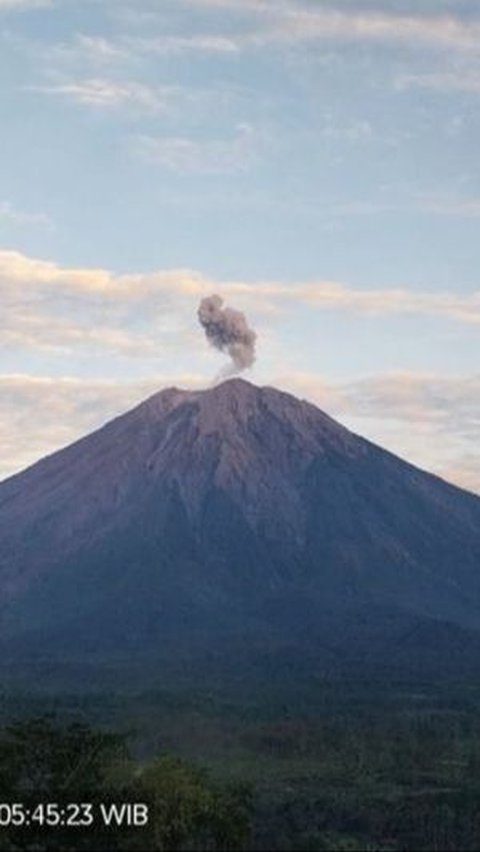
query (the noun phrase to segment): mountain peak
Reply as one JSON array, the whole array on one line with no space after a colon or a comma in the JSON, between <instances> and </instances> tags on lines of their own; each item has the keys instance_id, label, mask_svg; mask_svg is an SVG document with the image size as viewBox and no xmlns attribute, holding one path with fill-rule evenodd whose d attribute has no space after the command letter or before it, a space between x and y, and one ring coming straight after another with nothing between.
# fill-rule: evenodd
<instances>
[{"instance_id":1,"label":"mountain peak","mask_svg":"<svg viewBox=\"0 0 480 852\"><path fill-rule=\"evenodd\" d=\"M261 438L261 434L269 430L274 434L282 432L280 443L288 437L291 455L295 457L295 463L301 465L304 458L333 446L354 449L359 447L360 440L312 404L270 386L261 387L236 376L202 390L186 390L173 387L165 389L155 394L131 412L133 416L139 413L146 416L149 421L164 421L166 416L172 415L177 425L182 421L184 426L188 420L194 423L195 435L182 452L187 453L194 443L197 447L201 439L216 434L222 445L222 452L224 459L233 447L243 445L247 453L260 454L259 466L264 457L270 455L268 440Z\"/></svg>"},{"instance_id":2,"label":"mountain peak","mask_svg":"<svg viewBox=\"0 0 480 852\"><path fill-rule=\"evenodd\" d=\"M414 467L348 431L311 404L271 387L259 387L239 378L233 378L205 390L164 389L99 430L0 484L0 628L12 633L64 624L67 631L89 637L92 618L101 625L101 635L124 635L124 627L145 637L153 622L159 636L171 626L176 638L182 637L194 615L206 636L220 617L232 617L241 631L248 620L258 626L260 636L273 612L284 612L298 624L303 616L292 601L304 600L321 614L330 601L369 601L480 624L479 540L480 500Z\"/></svg>"},{"instance_id":3,"label":"mountain peak","mask_svg":"<svg viewBox=\"0 0 480 852\"><path fill-rule=\"evenodd\" d=\"M195 392L190 391L173 387L169 387L155 393L146 399L125 415L121 415L117 420L121 420L123 416L143 417L151 421L157 421L162 419L176 408L195 396Z\"/></svg>"},{"instance_id":4,"label":"mountain peak","mask_svg":"<svg viewBox=\"0 0 480 852\"><path fill-rule=\"evenodd\" d=\"M161 417L183 404L198 401L201 405L213 406L224 405L228 406L235 400L244 399L260 391L258 387L240 378L231 378L223 382L205 389L193 390L173 386L161 389L139 404L133 411L143 412L150 416Z\"/></svg>"}]
</instances>

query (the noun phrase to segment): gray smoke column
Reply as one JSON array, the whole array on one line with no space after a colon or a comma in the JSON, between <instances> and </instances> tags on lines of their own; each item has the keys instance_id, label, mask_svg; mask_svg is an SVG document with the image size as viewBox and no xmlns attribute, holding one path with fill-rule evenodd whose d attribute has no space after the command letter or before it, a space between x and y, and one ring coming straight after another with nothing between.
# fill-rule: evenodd
<instances>
[{"instance_id":1,"label":"gray smoke column","mask_svg":"<svg viewBox=\"0 0 480 852\"><path fill-rule=\"evenodd\" d=\"M211 345L230 356L232 363L226 370L222 371L223 376L242 371L252 366L255 360L255 353L256 333L249 327L244 314L237 310L227 307L223 307L223 299L216 294L202 299L198 311L198 318L205 331L206 336Z\"/></svg>"}]
</instances>

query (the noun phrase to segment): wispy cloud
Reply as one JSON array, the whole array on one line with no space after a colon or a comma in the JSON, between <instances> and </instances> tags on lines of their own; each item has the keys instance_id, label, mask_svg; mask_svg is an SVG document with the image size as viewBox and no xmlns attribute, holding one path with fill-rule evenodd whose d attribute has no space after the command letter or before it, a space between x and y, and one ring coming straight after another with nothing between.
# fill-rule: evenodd
<instances>
[{"instance_id":1,"label":"wispy cloud","mask_svg":"<svg viewBox=\"0 0 480 852\"><path fill-rule=\"evenodd\" d=\"M319 42L346 43L369 42L446 49L475 56L480 39L480 21L476 19L466 21L452 12L448 14L399 13L394 9L387 11L355 5L341 9L335 4L307 4L294 0L281 0L277 3L252 0L189 0L188 6L209 7L224 15L224 24L198 32L166 30L164 21L155 12L135 11L130 14L148 27L148 31L134 36L129 31L111 36L77 33L71 41L58 44L51 50L58 58L107 63L137 57L146 54L170 55L191 53L233 56L244 50L254 50L277 44L303 44ZM477 90L478 82L476 74L470 77L455 70L433 74L406 74L398 78L399 87L416 86L461 88ZM0 0L0 9L18 6L49 5L49 0ZM242 21L235 27L236 15Z\"/></svg>"},{"instance_id":2,"label":"wispy cloud","mask_svg":"<svg viewBox=\"0 0 480 852\"><path fill-rule=\"evenodd\" d=\"M480 374L465 376L441 376L434 373L398 372L369 376L349 382L332 383L314 374L299 372L289 372L278 374L277 380L280 384L294 388L296 392L306 395L337 415L354 415L358 417L395 419L407 422L427 422L433 424L442 424L446 432L450 428L457 434L463 434L473 438L480 428Z\"/></svg>"},{"instance_id":3,"label":"wispy cloud","mask_svg":"<svg viewBox=\"0 0 480 852\"><path fill-rule=\"evenodd\" d=\"M102 324L99 311L96 316L91 310L82 318L66 319L41 306L33 307L27 308L4 310L2 325L0 329L0 347L23 349L33 349L40 352L64 355L80 349L86 350L91 358L108 351L131 358L161 357L165 352L165 344L160 341L152 329L143 333L136 333L118 325L118 321L114 321L109 325Z\"/></svg>"},{"instance_id":4,"label":"wispy cloud","mask_svg":"<svg viewBox=\"0 0 480 852\"><path fill-rule=\"evenodd\" d=\"M465 218L476 218L480 217L480 198L466 198L436 195L419 197L415 207L421 211L442 216Z\"/></svg>"},{"instance_id":5,"label":"wispy cloud","mask_svg":"<svg viewBox=\"0 0 480 852\"><path fill-rule=\"evenodd\" d=\"M5 306L12 295L21 292L23 299L31 299L37 304L39 292L50 305L68 295L84 300L84 305L104 308L106 303L138 313L143 308L148 316L152 308L165 310L167 305L170 312L191 310L191 303L204 295L217 291L226 297L234 296L247 307L260 311L272 312L292 303L314 310L331 310L379 316L428 315L472 325L480 324L480 292L465 295L445 292L420 292L404 289L360 289L339 282L321 281L303 283L221 281L209 278L196 271L176 269L145 273L117 275L108 270L91 268L64 268L52 262L30 258L15 251L0 251L0 282ZM15 314L19 316L18 307L14 306Z\"/></svg>"},{"instance_id":6,"label":"wispy cloud","mask_svg":"<svg viewBox=\"0 0 480 852\"><path fill-rule=\"evenodd\" d=\"M155 112L161 110L165 110L176 96L178 91L176 87L162 86L155 87L132 81L117 82L112 80L102 79L85 79L35 87L35 91L58 96L91 107L102 109L116 109L124 106L140 111Z\"/></svg>"},{"instance_id":7,"label":"wispy cloud","mask_svg":"<svg viewBox=\"0 0 480 852\"><path fill-rule=\"evenodd\" d=\"M222 8L244 15L248 13L254 15L255 27L248 35L242 34L237 42L239 46L259 46L269 43L296 43L326 40L341 41L353 41L390 42L476 51L480 36L480 23L473 21L466 22L453 15L397 14L354 6L341 10L332 5L318 4L314 7L290 0L273 4L259 0L190 0L195 5Z\"/></svg>"},{"instance_id":8,"label":"wispy cloud","mask_svg":"<svg viewBox=\"0 0 480 852\"><path fill-rule=\"evenodd\" d=\"M136 274L116 275L104 269L63 268L53 263L29 258L17 252L0 252L0 308L2 315L0 346L63 355L77 351L94 358L100 353L114 353L130 359L139 357L157 360L185 346L185 336L189 334L187 316L193 316L192 301L205 291L207 282L193 272L179 270L159 272L149 275Z\"/></svg>"},{"instance_id":9,"label":"wispy cloud","mask_svg":"<svg viewBox=\"0 0 480 852\"><path fill-rule=\"evenodd\" d=\"M49 229L54 227L52 219L46 213L33 213L20 210L8 201L0 201L0 221L3 220L19 226L40 226Z\"/></svg>"},{"instance_id":10,"label":"wispy cloud","mask_svg":"<svg viewBox=\"0 0 480 852\"><path fill-rule=\"evenodd\" d=\"M151 57L174 57L186 54L199 54L226 55L237 54L240 48L236 35L230 36L207 32L203 34L185 32L156 34L153 27L153 33L149 31L143 34L133 35L126 33L118 33L114 35L95 35L77 32L70 39L46 45L30 42L26 43L17 38L14 42L17 48L29 53L36 52L51 71L69 70L76 80L87 74L87 81L93 77L92 73L106 73L107 69L115 70L142 66L142 61ZM11 45L13 38L10 34L9 40Z\"/></svg>"},{"instance_id":11,"label":"wispy cloud","mask_svg":"<svg viewBox=\"0 0 480 852\"><path fill-rule=\"evenodd\" d=\"M70 41L60 42L47 49L47 54L50 59L62 60L68 62L85 63L102 65L130 58L130 52L123 44L103 35L94 35L79 33L75 34Z\"/></svg>"},{"instance_id":12,"label":"wispy cloud","mask_svg":"<svg viewBox=\"0 0 480 852\"><path fill-rule=\"evenodd\" d=\"M200 34L180 35L176 34L155 36L133 37L124 37L119 40L119 48L129 50L132 55L146 54L171 55L187 53L227 54L235 54L239 52L241 44L236 36L217 35L206 33Z\"/></svg>"},{"instance_id":13,"label":"wispy cloud","mask_svg":"<svg viewBox=\"0 0 480 852\"><path fill-rule=\"evenodd\" d=\"M476 67L472 69L456 69L445 71L435 71L427 73L412 73L400 75L396 81L396 87L400 90L412 88L418 88L427 89L447 94L454 92L461 92L475 94L480 94L480 69Z\"/></svg>"},{"instance_id":14,"label":"wispy cloud","mask_svg":"<svg viewBox=\"0 0 480 852\"><path fill-rule=\"evenodd\" d=\"M258 154L259 136L253 127L247 124L237 126L235 137L228 139L214 139L200 140L183 137L163 137L139 136L131 143L134 153L147 161L174 172L188 174L222 174L245 171L255 162Z\"/></svg>"},{"instance_id":15,"label":"wispy cloud","mask_svg":"<svg viewBox=\"0 0 480 852\"><path fill-rule=\"evenodd\" d=\"M319 310L337 310L368 314L374 316L397 315L422 315L439 316L469 324L480 324L480 292L464 295L449 293L425 293L404 289L359 289L337 282L321 281L319 282L290 284L276 283L262 283L256 284L236 282L228 283L224 285L226 291L250 298L269 299L273 302L294 302Z\"/></svg>"},{"instance_id":16,"label":"wispy cloud","mask_svg":"<svg viewBox=\"0 0 480 852\"><path fill-rule=\"evenodd\" d=\"M31 291L40 289L58 296L62 293L100 295L112 300L142 298L147 292L151 293L163 291L199 296L211 284L198 273L187 269L165 270L149 274L143 273L134 273L118 275L106 269L90 267L64 267L54 262L33 258L16 251L0 250L0 279L4 295L10 287L16 291L21 287Z\"/></svg>"},{"instance_id":17,"label":"wispy cloud","mask_svg":"<svg viewBox=\"0 0 480 852\"><path fill-rule=\"evenodd\" d=\"M378 196L371 199L346 202L340 202L324 203L325 217L332 218L375 216L382 216L386 213L400 213L404 214L413 213L430 214L434 216L441 216L467 219L480 217L480 198L474 197L466 197L436 193L432 194L422 194L416 193L408 197L384 199Z\"/></svg>"}]
</instances>

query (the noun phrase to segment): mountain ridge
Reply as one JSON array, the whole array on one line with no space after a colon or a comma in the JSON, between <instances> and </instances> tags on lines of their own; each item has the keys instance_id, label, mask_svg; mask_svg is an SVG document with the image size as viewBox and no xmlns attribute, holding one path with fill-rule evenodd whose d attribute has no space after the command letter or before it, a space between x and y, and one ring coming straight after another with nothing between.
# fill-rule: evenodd
<instances>
[{"instance_id":1,"label":"mountain ridge","mask_svg":"<svg viewBox=\"0 0 480 852\"><path fill-rule=\"evenodd\" d=\"M480 630L480 498L400 459L346 429L310 403L273 388L259 388L238 378L200 392L167 387L86 437L0 483L0 638L13 654L15 646L54 648L61 634L63 646L87 647L93 631L100 647L111 648L124 641L141 654L166 644L174 656L178 648L214 647L242 635L254 643L275 644L283 629L300 652L308 638L301 624L309 624L310 638L323 633L318 624L345 623L346 614L368 607L370 612L396 611ZM337 623L328 621L330 612L338 613Z\"/></svg>"}]
</instances>

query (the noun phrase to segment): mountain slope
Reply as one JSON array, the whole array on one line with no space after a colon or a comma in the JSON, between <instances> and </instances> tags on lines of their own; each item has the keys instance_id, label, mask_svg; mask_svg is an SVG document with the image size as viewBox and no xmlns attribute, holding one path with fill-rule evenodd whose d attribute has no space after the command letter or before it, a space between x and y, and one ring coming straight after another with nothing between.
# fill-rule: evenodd
<instances>
[{"instance_id":1,"label":"mountain slope","mask_svg":"<svg viewBox=\"0 0 480 852\"><path fill-rule=\"evenodd\" d=\"M93 434L0 484L0 535L1 641L13 656L19 648L61 649L63 653L117 654L123 647L138 654L207 652L230 643L253 648L325 648L332 632L347 637L360 612L368 612L367 623L386 624L392 611L480 630L480 499L414 467L345 429L314 406L272 388L258 388L237 378L207 391L164 390ZM381 644L382 629L374 641Z\"/></svg>"}]
</instances>

